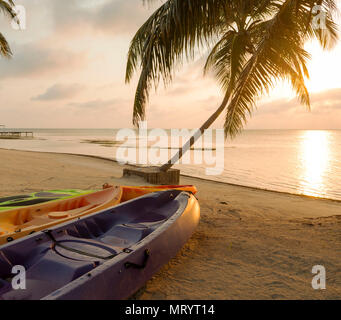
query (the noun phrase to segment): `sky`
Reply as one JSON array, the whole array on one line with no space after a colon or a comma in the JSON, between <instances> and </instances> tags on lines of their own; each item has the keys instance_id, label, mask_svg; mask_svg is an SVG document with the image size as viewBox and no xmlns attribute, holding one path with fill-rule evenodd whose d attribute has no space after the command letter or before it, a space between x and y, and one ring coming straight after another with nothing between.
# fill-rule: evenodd
<instances>
[{"instance_id":1,"label":"sky","mask_svg":"<svg viewBox=\"0 0 341 320\"><path fill-rule=\"evenodd\" d=\"M26 11L26 30L14 30L10 22L4 16L0 16L0 29L9 41L14 55L11 60L0 58L0 124L15 128L115 128L132 127L132 112L137 76L127 85L124 81L126 59L130 41L139 27L156 8L143 6L140 0L18 0L15 3L24 7ZM321 50L315 42L307 45L312 57L309 67L311 77L307 84L311 93L312 107L310 111L298 104L294 94L286 83L281 83L257 104L257 109L249 120L246 129L341 129L341 42L332 51L326 52ZM198 56L196 60L178 68L173 84L165 90L161 84L156 94L153 90L147 109L148 127L161 128L197 128L215 111L222 99L222 94L218 85L212 76L203 76L204 57ZM214 125L217 129L223 125L223 115Z\"/></svg>"}]
</instances>

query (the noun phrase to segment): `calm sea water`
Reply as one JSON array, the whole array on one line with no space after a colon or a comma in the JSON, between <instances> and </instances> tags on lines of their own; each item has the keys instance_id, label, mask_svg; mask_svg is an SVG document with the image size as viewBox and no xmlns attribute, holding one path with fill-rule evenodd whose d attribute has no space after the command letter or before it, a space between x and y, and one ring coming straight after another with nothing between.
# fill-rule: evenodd
<instances>
[{"instance_id":1,"label":"calm sea water","mask_svg":"<svg viewBox=\"0 0 341 320\"><path fill-rule=\"evenodd\" d=\"M207 163L195 164L182 164L176 165L184 174L219 181L260 188L341 200L341 131L267 130L245 131L233 141L226 141L224 147L224 168L221 174L214 176L206 176ZM112 159L118 159L117 146L115 142L117 130L105 129L101 130L93 129L28 129L34 132L35 140L0 140L0 148L82 154L99 156ZM134 159L134 141L127 140L124 145L129 146L127 153ZM159 146L168 152L176 152L169 148L168 142L159 142ZM89 140L95 140L99 143L89 143ZM201 153L201 149L191 153ZM203 146L209 148L210 144ZM148 145L153 145L149 140Z\"/></svg>"}]
</instances>

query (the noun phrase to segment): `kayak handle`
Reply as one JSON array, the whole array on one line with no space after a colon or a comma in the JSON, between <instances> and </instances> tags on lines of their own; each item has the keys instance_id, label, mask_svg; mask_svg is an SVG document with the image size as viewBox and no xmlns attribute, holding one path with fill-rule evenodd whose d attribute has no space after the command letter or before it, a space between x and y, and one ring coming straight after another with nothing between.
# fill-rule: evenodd
<instances>
[{"instance_id":1,"label":"kayak handle","mask_svg":"<svg viewBox=\"0 0 341 320\"><path fill-rule=\"evenodd\" d=\"M142 264L136 264L131 262L127 262L123 265L128 269L129 268L144 269L146 266L150 256L150 253L149 249L146 249L144 252L144 260Z\"/></svg>"}]
</instances>

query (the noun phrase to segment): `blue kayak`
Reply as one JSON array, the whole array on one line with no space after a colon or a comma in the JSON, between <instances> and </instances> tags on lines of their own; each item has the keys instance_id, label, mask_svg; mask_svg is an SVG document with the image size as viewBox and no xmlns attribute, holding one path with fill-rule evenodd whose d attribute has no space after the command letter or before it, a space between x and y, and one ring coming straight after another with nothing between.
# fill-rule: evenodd
<instances>
[{"instance_id":1,"label":"blue kayak","mask_svg":"<svg viewBox=\"0 0 341 320\"><path fill-rule=\"evenodd\" d=\"M25 238L19 239L0 247L0 300L74 299L125 299L132 295L181 249L191 236L198 224L200 216L200 207L194 195L180 191L172 190L153 193L85 217L34 234ZM17 288L13 283L18 274L13 273L13 266L20 266L25 272L25 289Z\"/></svg>"}]
</instances>

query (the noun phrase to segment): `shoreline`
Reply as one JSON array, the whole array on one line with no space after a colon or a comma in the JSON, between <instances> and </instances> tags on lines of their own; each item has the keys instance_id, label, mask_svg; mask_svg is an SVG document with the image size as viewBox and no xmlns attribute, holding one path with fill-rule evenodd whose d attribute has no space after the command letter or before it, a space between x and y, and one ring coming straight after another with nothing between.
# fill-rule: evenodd
<instances>
[{"instance_id":1,"label":"shoreline","mask_svg":"<svg viewBox=\"0 0 341 320\"><path fill-rule=\"evenodd\" d=\"M221 181L211 179L207 179L200 177L183 174L180 173L180 176L188 178L191 178L207 182L211 182L219 184L238 187L268 192L287 195L296 196L310 199L330 201L336 202L341 204L341 200L337 199L302 194L285 191L281 191L262 188L253 187L253 186L242 185ZM106 161L112 162L122 167L122 172L124 167L140 167L139 165L129 164L123 165L119 164L117 160L99 156L90 155L58 152L41 151L23 150L14 149L0 148L0 150L11 151L25 152L32 153L53 154L58 155L66 155L82 157L91 158Z\"/></svg>"},{"instance_id":2,"label":"shoreline","mask_svg":"<svg viewBox=\"0 0 341 320\"><path fill-rule=\"evenodd\" d=\"M194 184L198 189L197 197L201 208L201 222L191 238L177 255L157 273L131 298L145 300L163 299L170 300L206 299L210 300L241 299L341 299L341 273L340 264L341 242L341 207L339 201L275 192L189 177L181 176L181 184ZM146 184L141 178L122 177L122 166L109 159L102 159L80 155L8 150L0 149L0 195L21 194L43 190L72 188L77 189L100 189L105 182L117 185L141 185ZM312 290L311 283L313 276L311 268L316 265L326 266L327 282L327 290Z\"/></svg>"}]
</instances>

